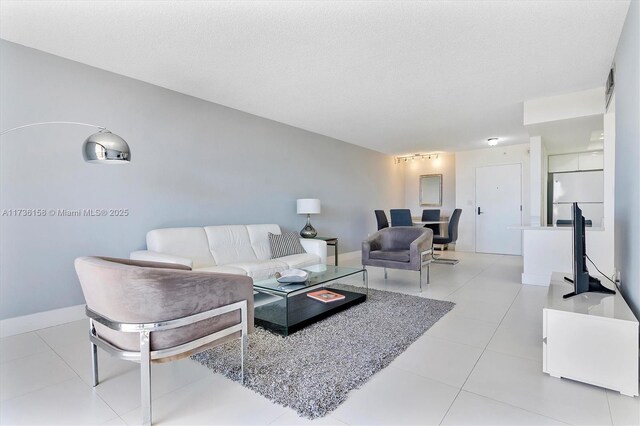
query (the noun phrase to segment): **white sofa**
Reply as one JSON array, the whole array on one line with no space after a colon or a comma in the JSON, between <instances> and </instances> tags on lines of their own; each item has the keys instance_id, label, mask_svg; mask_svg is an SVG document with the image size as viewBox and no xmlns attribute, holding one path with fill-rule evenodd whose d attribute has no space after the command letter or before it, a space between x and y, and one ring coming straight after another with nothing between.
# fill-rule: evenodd
<instances>
[{"instance_id":1,"label":"white sofa","mask_svg":"<svg viewBox=\"0 0 640 426\"><path fill-rule=\"evenodd\" d=\"M256 280L266 279L281 271L292 268L297 268L326 263L326 241L310 239L299 239L306 253L287 256L271 260L271 250L267 233L281 234L280 226L273 224L259 224L257 225L231 225L156 229L148 232L146 236L147 249L130 253L130 259L182 264L189 266L192 270L247 275Z\"/></svg>"}]
</instances>

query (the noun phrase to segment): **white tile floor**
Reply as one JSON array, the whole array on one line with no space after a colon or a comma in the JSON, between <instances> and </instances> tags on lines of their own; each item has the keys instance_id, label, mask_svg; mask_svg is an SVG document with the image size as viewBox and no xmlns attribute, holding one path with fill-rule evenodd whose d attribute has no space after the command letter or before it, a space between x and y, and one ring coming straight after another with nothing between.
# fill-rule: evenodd
<instances>
[{"instance_id":1,"label":"white tile floor","mask_svg":"<svg viewBox=\"0 0 640 426\"><path fill-rule=\"evenodd\" d=\"M542 373L541 346L541 309L544 303L547 288L520 285L521 257L450 253L462 261L456 266L432 265L431 282L420 296L455 301L456 307L387 367L359 389L352 391L347 401L327 417L311 422L245 388L210 371L190 359L153 366L153 416L156 424L241 424L284 425L312 423L322 425L400 424L493 425L591 424L640 425L640 398L630 398L611 391L562 379L552 378ZM139 374L136 364L116 360L100 352L101 384L94 389L90 385L90 362L86 321L71 323L0 340L0 424L99 424L112 425L135 424L140 421L139 402ZM370 268L370 285L374 288L417 294L417 273L389 270L389 281L384 281L381 270ZM356 277L349 281L358 285L362 280Z\"/></svg>"}]
</instances>

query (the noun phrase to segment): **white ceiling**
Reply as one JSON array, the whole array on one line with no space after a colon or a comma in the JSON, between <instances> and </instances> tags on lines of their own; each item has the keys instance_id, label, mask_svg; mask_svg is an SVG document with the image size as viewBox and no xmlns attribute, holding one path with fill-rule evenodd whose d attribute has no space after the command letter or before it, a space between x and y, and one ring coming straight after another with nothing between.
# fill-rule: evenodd
<instances>
[{"instance_id":1,"label":"white ceiling","mask_svg":"<svg viewBox=\"0 0 640 426\"><path fill-rule=\"evenodd\" d=\"M522 122L522 101L602 86L611 64L629 3L621 1L333 2L264 2L30 1L1 1L0 6L0 34L1 38L257 115L387 153L398 154L441 150L452 151L484 147L488 137L499 136L502 143L521 143L529 140Z\"/></svg>"}]
</instances>

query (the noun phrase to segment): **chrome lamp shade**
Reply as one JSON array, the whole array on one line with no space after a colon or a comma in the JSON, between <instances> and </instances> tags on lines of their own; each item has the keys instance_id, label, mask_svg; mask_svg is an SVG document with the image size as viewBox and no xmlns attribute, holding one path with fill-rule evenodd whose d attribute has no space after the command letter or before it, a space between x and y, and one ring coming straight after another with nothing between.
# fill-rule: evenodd
<instances>
[{"instance_id":1,"label":"chrome lamp shade","mask_svg":"<svg viewBox=\"0 0 640 426\"><path fill-rule=\"evenodd\" d=\"M89 163L112 164L127 164L131 159L131 154L130 149L125 140L105 129L91 135L85 140L82 148L84 160Z\"/></svg>"},{"instance_id":2,"label":"chrome lamp shade","mask_svg":"<svg viewBox=\"0 0 640 426\"><path fill-rule=\"evenodd\" d=\"M18 126L0 132L0 136L17 130L44 125L77 125L91 127L99 129L99 132L93 134L85 140L82 148L84 160L89 163L106 164L129 164L131 157L130 148L124 139L112 133L104 127L86 123L61 121L53 121L34 123Z\"/></svg>"}]
</instances>

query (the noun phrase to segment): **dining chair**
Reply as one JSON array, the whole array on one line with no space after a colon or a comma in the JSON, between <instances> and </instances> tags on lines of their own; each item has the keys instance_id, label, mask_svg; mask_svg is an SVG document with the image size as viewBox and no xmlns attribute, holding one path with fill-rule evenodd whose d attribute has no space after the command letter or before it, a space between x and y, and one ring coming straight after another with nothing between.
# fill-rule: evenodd
<instances>
[{"instance_id":1,"label":"dining chair","mask_svg":"<svg viewBox=\"0 0 640 426\"><path fill-rule=\"evenodd\" d=\"M411 213L410 209L390 209L391 221L391 227L402 226L413 226L413 222L411 217Z\"/></svg>"},{"instance_id":2,"label":"dining chair","mask_svg":"<svg viewBox=\"0 0 640 426\"><path fill-rule=\"evenodd\" d=\"M423 222L430 221L440 221L440 209L426 209L423 210L421 219ZM440 224L428 224L423 226L426 228L432 229L434 236L440 236Z\"/></svg>"},{"instance_id":3,"label":"dining chair","mask_svg":"<svg viewBox=\"0 0 640 426\"><path fill-rule=\"evenodd\" d=\"M384 211L385 210L374 210L377 222L378 231L379 230L389 227L389 223L386 215Z\"/></svg>"},{"instance_id":4,"label":"dining chair","mask_svg":"<svg viewBox=\"0 0 640 426\"><path fill-rule=\"evenodd\" d=\"M450 219L448 226L448 234L446 237L442 236L434 237L433 240L433 244L437 244L442 245L451 244L456 242L458 235L458 226L461 213L462 209L455 209ZM450 259L440 257L442 256L435 257L434 255L434 263L441 263L454 265L460 261L456 259Z\"/></svg>"}]
</instances>

